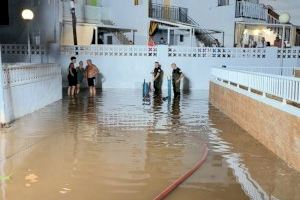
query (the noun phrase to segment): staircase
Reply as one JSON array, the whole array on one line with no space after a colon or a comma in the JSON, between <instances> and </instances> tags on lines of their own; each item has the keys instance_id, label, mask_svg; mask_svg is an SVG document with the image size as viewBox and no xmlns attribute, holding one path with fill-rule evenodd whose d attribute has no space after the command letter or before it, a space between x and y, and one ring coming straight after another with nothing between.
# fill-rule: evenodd
<instances>
[{"instance_id":1,"label":"staircase","mask_svg":"<svg viewBox=\"0 0 300 200\"><path fill-rule=\"evenodd\" d=\"M205 46L211 46L216 43L216 38L212 36L212 34L207 31L200 26L197 22L190 17L188 15L188 9L186 8L171 6L167 6L159 4L151 3L150 2L149 9L149 17L161 20L169 21L175 23L179 23L184 25L188 25L195 29L195 37L201 42L205 44Z\"/></svg>"},{"instance_id":2,"label":"staircase","mask_svg":"<svg viewBox=\"0 0 300 200\"><path fill-rule=\"evenodd\" d=\"M197 22L187 15L187 13L186 12L187 20L187 24L189 24L193 26L195 30L195 37L207 47L210 47L214 45L212 44L216 44L216 38L210 33L201 27Z\"/></svg>"},{"instance_id":3,"label":"staircase","mask_svg":"<svg viewBox=\"0 0 300 200\"><path fill-rule=\"evenodd\" d=\"M114 35L118 40L121 44L127 45L131 44L130 38L129 40L128 37L122 32L118 30L114 31L116 32L113 32ZM113 26L116 24L113 21L109 20L101 20L101 22L105 25Z\"/></svg>"},{"instance_id":4,"label":"staircase","mask_svg":"<svg viewBox=\"0 0 300 200\"><path fill-rule=\"evenodd\" d=\"M117 31L113 33L116 38L118 39L121 44L127 45L131 44L131 42L128 38L124 33L120 31Z\"/></svg>"}]
</instances>

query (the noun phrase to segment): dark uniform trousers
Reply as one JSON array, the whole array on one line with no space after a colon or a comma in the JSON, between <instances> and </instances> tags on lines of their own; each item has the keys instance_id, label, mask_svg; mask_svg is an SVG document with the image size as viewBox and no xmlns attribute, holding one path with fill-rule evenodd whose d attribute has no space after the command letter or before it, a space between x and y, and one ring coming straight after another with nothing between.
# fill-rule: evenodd
<instances>
[{"instance_id":1,"label":"dark uniform trousers","mask_svg":"<svg viewBox=\"0 0 300 200\"><path fill-rule=\"evenodd\" d=\"M174 96L176 97L180 95L180 78L182 74L181 70L179 68L175 68L177 69L173 70L172 74L172 78L173 88ZM178 82L175 81L179 80Z\"/></svg>"},{"instance_id":2,"label":"dark uniform trousers","mask_svg":"<svg viewBox=\"0 0 300 200\"><path fill-rule=\"evenodd\" d=\"M161 89L163 81L163 70L160 69L162 68L156 68L154 71L154 77L155 75L156 77L157 73L160 73L159 77L155 80L153 84L154 84L154 91L155 89L154 93L157 95L161 94L162 90Z\"/></svg>"}]
</instances>

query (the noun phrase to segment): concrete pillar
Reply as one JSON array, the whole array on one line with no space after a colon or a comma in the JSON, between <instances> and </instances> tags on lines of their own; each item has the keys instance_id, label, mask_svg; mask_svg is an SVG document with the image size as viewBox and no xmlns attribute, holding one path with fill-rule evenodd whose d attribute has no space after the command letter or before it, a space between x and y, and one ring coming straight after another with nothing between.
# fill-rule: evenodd
<instances>
[{"instance_id":1,"label":"concrete pillar","mask_svg":"<svg viewBox=\"0 0 300 200\"><path fill-rule=\"evenodd\" d=\"M93 29L95 29L95 45L99 44L98 43L98 27L97 26Z\"/></svg>"},{"instance_id":2,"label":"concrete pillar","mask_svg":"<svg viewBox=\"0 0 300 200\"><path fill-rule=\"evenodd\" d=\"M0 127L1 125L6 123L5 116L4 97L4 93L3 76L3 68L1 56L1 45L0 47Z\"/></svg>"}]
</instances>

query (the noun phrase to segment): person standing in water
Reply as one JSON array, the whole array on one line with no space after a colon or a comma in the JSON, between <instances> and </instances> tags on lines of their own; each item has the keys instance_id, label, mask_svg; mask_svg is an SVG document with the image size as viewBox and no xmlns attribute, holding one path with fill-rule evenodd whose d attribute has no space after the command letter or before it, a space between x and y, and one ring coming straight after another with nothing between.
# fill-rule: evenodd
<instances>
[{"instance_id":1,"label":"person standing in water","mask_svg":"<svg viewBox=\"0 0 300 200\"><path fill-rule=\"evenodd\" d=\"M95 96L96 94L95 80L97 75L99 74L99 72L98 68L94 65L90 59L87 60L86 75L87 79L89 88L89 92L91 96Z\"/></svg>"},{"instance_id":2,"label":"person standing in water","mask_svg":"<svg viewBox=\"0 0 300 200\"><path fill-rule=\"evenodd\" d=\"M79 65L76 69L77 73L77 81L76 94L79 94L81 85L83 81L84 77L85 70L83 66L83 61L81 61L80 60Z\"/></svg>"},{"instance_id":3,"label":"person standing in water","mask_svg":"<svg viewBox=\"0 0 300 200\"><path fill-rule=\"evenodd\" d=\"M172 63L171 66L173 70L172 75L172 81L173 87L174 97L179 97L180 95L180 84L181 80L184 76L180 68L179 69L175 63Z\"/></svg>"},{"instance_id":4,"label":"person standing in water","mask_svg":"<svg viewBox=\"0 0 300 200\"><path fill-rule=\"evenodd\" d=\"M163 81L163 70L161 68L161 64L160 66L159 62L155 62L155 67L153 73L153 81L154 91L155 89L154 94L156 95L160 95L161 93L161 89Z\"/></svg>"},{"instance_id":5,"label":"person standing in water","mask_svg":"<svg viewBox=\"0 0 300 200\"><path fill-rule=\"evenodd\" d=\"M77 57L71 57L71 63L69 64L68 71L68 75L67 77L69 85L68 90L68 96L74 96L75 92L75 90L77 83L77 73L75 68L76 58Z\"/></svg>"}]
</instances>

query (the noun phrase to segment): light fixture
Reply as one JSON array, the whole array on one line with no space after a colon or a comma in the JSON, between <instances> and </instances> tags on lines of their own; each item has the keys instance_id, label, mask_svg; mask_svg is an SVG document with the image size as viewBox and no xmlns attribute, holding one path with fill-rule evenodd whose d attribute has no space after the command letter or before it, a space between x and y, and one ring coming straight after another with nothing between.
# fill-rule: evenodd
<instances>
[{"instance_id":1,"label":"light fixture","mask_svg":"<svg viewBox=\"0 0 300 200\"><path fill-rule=\"evenodd\" d=\"M29 24L30 26L29 22L34 18L34 13L29 9L24 9L21 14L23 19L26 21L27 27L27 38L28 48L28 52L29 62L31 62L31 51L30 36L30 28Z\"/></svg>"},{"instance_id":2,"label":"light fixture","mask_svg":"<svg viewBox=\"0 0 300 200\"><path fill-rule=\"evenodd\" d=\"M279 16L279 21L280 23L285 24L289 23L291 17L290 16L288 13L284 13Z\"/></svg>"},{"instance_id":3,"label":"light fixture","mask_svg":"<svg viewBox=\"0 0 300 200\"><path fill-rule=\"evenodd\" d=\"M24 9L21 14L23 19L26 20L32 20L34 17L34 13L29 9Z\"/></svg>"}]
</instances>

